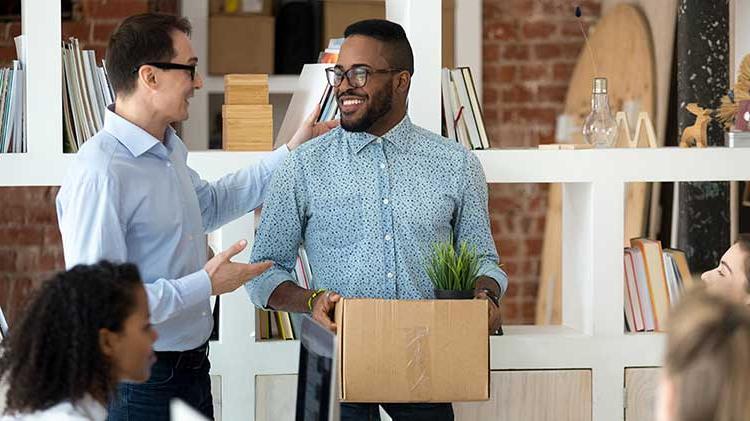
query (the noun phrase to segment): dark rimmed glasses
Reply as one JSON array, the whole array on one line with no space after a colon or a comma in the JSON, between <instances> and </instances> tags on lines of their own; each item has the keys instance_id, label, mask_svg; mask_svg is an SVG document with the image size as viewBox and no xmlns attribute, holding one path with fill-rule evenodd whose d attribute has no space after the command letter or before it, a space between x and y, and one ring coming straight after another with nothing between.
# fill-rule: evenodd
<instances>
[{"instance_id":1,"label":"dark rimmed glasses","mask_svg":"<svg viewBox=\"0 0 750 421\"><path fill-rule=\"evenodd\" d=\"M197 65L191 65L175 63L167 62L147 62L140 65L133 69L133 74L137 73L141 66L145 65L149 65L164 70L184 70L189 72L191 80L194 80L195 78L196 69Z\"/></svg>"},{"instance_id":2,"label":"dark rimmed glasses","mask_svg":"<svg viewBox=\"0 0 750 421\"><path fill-rule=\"evenodd\" d=\"M360 88L365 86L370 74L400 72L404 69L372 69L362 66L355 66L345 71L338 67L332 67L325 69L327 80L330 86L334 87L338 87L342 82L345 76L351 88Z\"/></svg>"}]
</instances>

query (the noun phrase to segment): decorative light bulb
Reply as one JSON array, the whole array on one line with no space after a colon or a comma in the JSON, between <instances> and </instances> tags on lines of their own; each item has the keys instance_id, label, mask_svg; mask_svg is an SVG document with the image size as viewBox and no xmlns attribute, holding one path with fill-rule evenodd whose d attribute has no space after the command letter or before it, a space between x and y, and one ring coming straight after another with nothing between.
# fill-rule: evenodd
<instances>
[{"instance_id":1,"label":"decorative light bulb","mask_svg":"<svg viewBox=\"0 0 750 421\"><path fill-rule=\"evenodd\" d=\"M605 148L614 146L616 131L616 122L611 113L609 108L607 92L607 78L594 78L591 105L591 112L586 118L583 127L583 134L585 141L597 148Z\"/></svg>"}]
</instances>

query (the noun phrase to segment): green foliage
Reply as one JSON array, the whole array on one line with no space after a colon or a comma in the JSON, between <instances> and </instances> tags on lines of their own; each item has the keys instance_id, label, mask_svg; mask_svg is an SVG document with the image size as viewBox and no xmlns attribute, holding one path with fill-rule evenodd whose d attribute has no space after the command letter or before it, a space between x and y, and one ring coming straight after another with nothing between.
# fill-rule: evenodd
<instances>
[{"instance_id":1,"label":"green foliage","mask_svg":"<svg viewBox=\"0 0 750 421\"><path fill-rule=\"evenodd\" d=\"M479 269L479 258L477 254L475 246L469 246L466 241L462 241L459 246L457 252L454 246L453 236L446 241L435 243L431 254L427 261L426 270L428 275L436 289L460 291L473 290Z\"/></svg>"}]
</instances>

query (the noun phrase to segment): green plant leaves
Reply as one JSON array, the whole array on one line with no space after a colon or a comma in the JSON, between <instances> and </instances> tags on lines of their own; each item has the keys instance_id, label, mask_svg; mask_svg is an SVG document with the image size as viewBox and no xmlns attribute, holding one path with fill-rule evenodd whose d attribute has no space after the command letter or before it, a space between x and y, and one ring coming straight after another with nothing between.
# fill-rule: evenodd
<instances>
[{"instance_id":1,"label":"green plant leaves","mask_svg":"<svg viewBox=\"0 0 750 421\"><path fill-rule=\"evenodd\" d=\"M469 245L466 241L462 241L458 247L458 252L454 247L454 241L452 235L447 241L434 243L432 248L432 252L427 261L426 267L426 271L433 284L436 289L463 291L474 289L479 269L479 258L476 252L476 247Z\"/></svg>"}]
</instances>

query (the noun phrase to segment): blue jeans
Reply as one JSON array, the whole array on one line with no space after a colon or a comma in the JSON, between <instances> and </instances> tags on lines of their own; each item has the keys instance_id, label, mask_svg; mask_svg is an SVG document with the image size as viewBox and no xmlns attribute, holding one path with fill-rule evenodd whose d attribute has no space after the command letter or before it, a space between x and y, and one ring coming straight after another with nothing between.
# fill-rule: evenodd
<instances>
[{"instance_id":1,"label":"blue jeans","mask_svg":"<svg viewBox=\"0 0 750 421\"><path fill-rule=\"evenodd\" d=\"M213 419L213 404L209 372L210 364L205 351L203 357L193 355L183 358L173 354L168 357L157 354L157 361L152 368L151 376L147 382L142 384L127 384L123 383L118 386L117 395L110 404L108 421L170 421L169 405L172 398L179 398L210 419Z\"/></svg>"},{"instance_id":2,"label":"blue jeans","mask_svg":"<svg viewBox=\"0 0 750 421\"><path fill-rule=\"evenodd\" d=\"M365 403L361 404L343 403L340 406L340 417L341 421L376 421L380 420L379 406L382 406L388 415L395 421L454 421L453 405L449 403L430 403L408 404L375 404Z\"/></svg>"}]
</instances>

